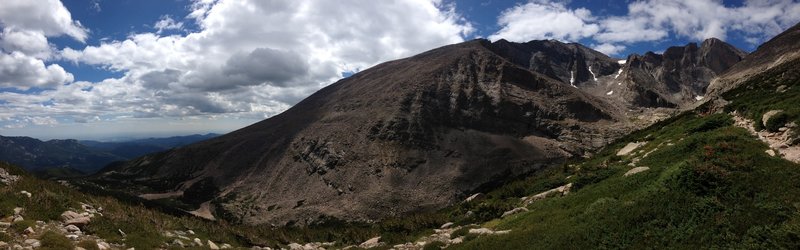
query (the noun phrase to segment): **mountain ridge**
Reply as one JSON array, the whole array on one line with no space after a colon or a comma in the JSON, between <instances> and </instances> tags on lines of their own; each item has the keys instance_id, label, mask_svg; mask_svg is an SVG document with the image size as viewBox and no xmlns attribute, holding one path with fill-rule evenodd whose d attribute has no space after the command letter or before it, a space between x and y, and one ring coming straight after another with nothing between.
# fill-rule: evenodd
<instances>
[{"instance_id":1,"label":"mountain ridge","mask_svg":"<svg viewBox=\"0 0 800 250\"><path fill-rule=\"evenodd\" d=\"M135 195L168 199L198 208L205 207L212 214L248 224L310 224L328 217L346 220L374 220L421 210L437 209L457 201L475 191L506 179L528 174L544 167L558 165L570 158L588 156L596 149L634 129L667 117L678 105L667 106L674 109L659 110L660 105L629 108L630 100L609 98L604 89L611 85L613 72L634 65L636 60L622 65L616 60L578 44L566 44L555 41L533 41L523 44L477 39L431 50L412 57L382 63L323 88L281 114L214 139L112 165L92 177L97 183L115 183ZM708 40L698 47L695 43L670 49L666 56L647 53L655 58L667 57L667 69L679 68L688 70L700 60L713 69L703 68L702 72L716 72L731 65L727 60L704 60L716 47L737 54L738 50L718 40ZM630 81L622 87L650 84L651 89L667 87L656 78ZM691 88L697 75L690 72L675 82L681 89ZM563 57L560 62L544 65L548 58ZM664 72L661 59L653 72Z\"/></svg>"}]
</instances>

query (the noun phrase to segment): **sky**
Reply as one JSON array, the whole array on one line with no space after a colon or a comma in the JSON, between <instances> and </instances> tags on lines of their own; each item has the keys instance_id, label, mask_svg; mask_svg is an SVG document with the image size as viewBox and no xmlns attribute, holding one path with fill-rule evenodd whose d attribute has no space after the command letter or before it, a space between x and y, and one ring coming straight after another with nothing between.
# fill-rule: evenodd
<instances>
[{"instance_id":1,"label":"sky","mask_svg":"<svg viewBox=\"0 0 800 250\"><path fill-rule=\"evenodd\" d=\"M29 136L42 139L67 138L109 140L123 137L128 138L229 132L278 114L324 86L382 62L406 57L445 45L480 38L521 42L546 39L580 43L617 58L624 58L631 53L660 52L669 47L716 37L750 52L768 39L800 21L800 0L756 0L734 1L704 0L580 0L564 1L542 0L336 0L0 0L0 136Z\"/></svg>"}]
</instances>

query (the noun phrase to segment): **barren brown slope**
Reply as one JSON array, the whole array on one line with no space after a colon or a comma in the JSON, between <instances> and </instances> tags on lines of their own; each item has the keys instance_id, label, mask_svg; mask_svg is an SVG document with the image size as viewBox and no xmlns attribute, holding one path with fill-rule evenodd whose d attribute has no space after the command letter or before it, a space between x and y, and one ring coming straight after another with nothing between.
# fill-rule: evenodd
<instances>
[{"instance_id":1,"label":"barren brown slope","mask_svg":"<svg viewBox=\"0 0 800 250\"><path fill-rule=\"evenodd\" d=\"M281 114L218 138L169 151L144 157L108 168L94 179L98 183L112 183L136 194L183 191L183 201L196 204L212 199L215 214L250 224L295 222L308 223L326 215L347 220L378 219L417 210L438 208L457 201L475 190L545 166L558 164L568 157L580 155L624 133L628 125L615 108L568 85L519 67L487 49L491 44L485 40L477 40L432 50L410 58L384 63L328 86Z\"/></svg>"},{"instance_id":2,"label":"barren brown slope","mask_svg":"<svg viewBox=\"0 0 800 250\"><path fill-rule=\"evenodd\" d=\"M709 86L709 93L715 95L721 94L738 86L750 78L773 67L800 57L800 42L800 23L799 23L790 28L761 45L752 53L747 56L740 62L734 65L723 73L719 78L713 80Z\"/></svg>"}]
</instances>

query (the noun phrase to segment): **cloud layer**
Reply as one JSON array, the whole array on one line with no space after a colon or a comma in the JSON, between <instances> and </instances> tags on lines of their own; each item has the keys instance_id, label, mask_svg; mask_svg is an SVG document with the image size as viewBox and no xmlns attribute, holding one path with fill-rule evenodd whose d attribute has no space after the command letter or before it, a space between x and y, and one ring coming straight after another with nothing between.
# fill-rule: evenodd
<instances>
[{"instance_id":1,"label":"cloud layer","mask_svg":"<svg viewBox=\"0 0 800 250\"><path fill-rule=\"evenodd\" d=\"M538 39L554 39L576 42L582 39L593 41L597 50L607 53L614 54L624 50L626 45L638 42L658 41L667 38L672 34L697 41L713 37L725 40L731 34L740 34L753 45L758 44L800 21L800 3L790 0L746 0L742 6L725 6L721 0L648 0L631 2L627 6L627 15L619 16L595 16L585 8L570 9L564 1L532 0L524 4L518 5L503 12L497 20L502 29L488 37L493 40L504 39L521 42Z\"/></svg>"},{"instance_id":2,"label":"cloud layer","mask_svg":"<svg viewBox=\"0 0 800 250\"><path fill-rule=\"evenodd\" d=\"M117 40L101 39L99 43L92 43L90 28L75 20L59 0L4 0L0 13L0 133L27 127L42 127L51 131L52 125L86 132L113 131L111 123L121 130L146 130L140 121L159 121L153 125L180 129L187 127L208 128L210 123L223 124L230 129L277 114L317 90L341 78L344 72L356 72L385 61L413 55L439 46L460 42L476 34L472 25L457 12L455 4L441 0L412 0L374 1L367 5L361 0L303 0L190 0L188 16L164 15L141 26L148 28ZM567 1L532 0L504 10L497 18L499 29L487 37L494 40L526 41L536 39L556 39L568 41L582 41L605 53L616 54L635 43L658 41L676 36L693 40L736 35L756 45L800 20L800 4L790 0L747 1L741 6L727 6L717 0L645 0L627 3L627 14L611 16L594 13L588 9L570 7ZM93 82L85 81L64 69L67 64L96 68L113 73L114 77ZM66 37L83 44L76 47L59 47L51 42L53 37ZM93 2L95 11L101 11L97 2Z\"/></svg>"},{"instance_id":3,"label":"cloud layer","mask_svg":"<svg viewBox=\"0 0 800 250\"><path fill-rule=\"evenodd\" d=\"M34 87L45 89L32 94L0 92L0 99L7 101L0 120L35 123L30 119L20 118L18 114L55 117L61 120L88 122L97 117L108 119L171 117L183 119L190 115L207 118L260 119L279 113L314 91L341 78L342 73L367 68L381 62L408 56L443 45L460 42L473 31L472 26L457 14L454 7L439 0L415 0L381 1L368 4L356 0L328 1L194 0L190 6L191 14L181 21L167 15L154 22L153 31L133 34L122 40L102 42L98 45L57 50L47 43L46 36L67 35L83 42L89 33L77 21L71 20L69 13L58 0L34 4L30 1L20 0L2 8L0 16L5 32L0 44L5 51L15 51L0 55L0 86L24 90ZM111 78L98 82L73 82L73 77L56 64L44 65L46 58L55 58L71 63L88 65L123 74L118 78ZM16 14L34 11L47 18L39 22ZM194 22L200 29L190 32L164 32L170 30L183 31L185 22Z\"/></svg>"}]
</instances>

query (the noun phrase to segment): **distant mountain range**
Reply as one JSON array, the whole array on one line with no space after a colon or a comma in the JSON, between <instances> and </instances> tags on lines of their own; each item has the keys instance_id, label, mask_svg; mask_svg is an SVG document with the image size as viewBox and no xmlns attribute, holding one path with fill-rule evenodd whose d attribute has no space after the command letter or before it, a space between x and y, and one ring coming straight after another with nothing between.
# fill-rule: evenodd
<instances>
[{"instance_id":1,"label":"distant mountain range","mask_svg":"<svg viewBox=\"0 0 800 250\"><path fill-rule=\"evenodd\" d=\"M216 137L219 134L208 134L202 135L196 134L185 136L179 136L164 138L151 138L117 142L81 141L72 139L43 141L29 137L12 137L0 136L0 160L21 166L30 171L48 176L70 176L93 173L112 162L125 160L151 153L165 150Z\"/></svg>"}]
</instances>

